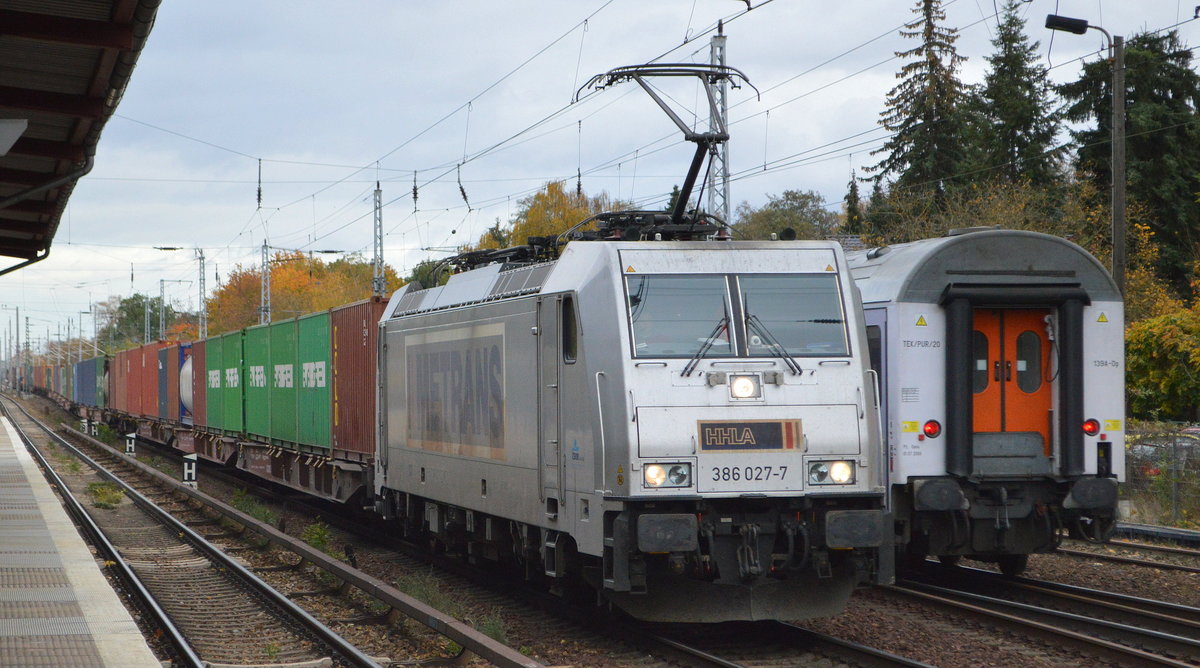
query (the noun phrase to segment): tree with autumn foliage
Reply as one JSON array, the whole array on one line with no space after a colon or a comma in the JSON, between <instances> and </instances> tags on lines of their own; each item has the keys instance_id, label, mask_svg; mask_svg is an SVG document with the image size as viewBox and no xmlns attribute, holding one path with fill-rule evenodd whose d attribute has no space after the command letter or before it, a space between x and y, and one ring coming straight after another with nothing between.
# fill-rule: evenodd
<instances>
[{"instance_id":1,"label":"tree with autumn foliage","mask_svg":"<svg viewBox=\"0 0 1200 668\"><path fill-rule=\"evenodd\" d=\"M277 251L270 260L271 294L271 320L284 319L323 310L368 298L372 295L373 264L356 255L346 256L329 263L298 251ZM208 300L209 331L213 334L236 330L258 323L261 295L261 268L257 266L244 267L239 264ZM384 267L388 294L402 286L403 282L389 265Z\"/></svg>"},{"instance_id":2,"label":"tree with autumn foliage","mask_svg":"<svg viewBox=\"0 0 1200 668\"><path fill-rule=\"evenodd\" d=\"M1193 420L1200 418L1200 374L1196 371L1200 366L1200 307L1191 307L1131 324L1126 331L1126 377L1130 411L1135 416L1154 419Z\"/></svg>"},{"instance_id":3,"label":"tree with autumn foliage","mask_svg":"<svg viewBox=\"0 0 1200 668\"><path fill-rule=\"evenodd\" d=\"M579 190L569 191L561 180L548 183L535 194L520 200L518 211L506 226L498 222L483 233L474 245L466 246L461 250L477 250L496 249L525 244L530 236L556 236L578 223L597 213L623 207L613 202L606 193L591 197Z\"/></svg>"},{"instance_id":4,"label":"tree with autumn foliage","mask_svg":"<svg viewBox=\"0 0 1200 668\"><path fill-rule=\"evenodd\" d=\"M169 303L163 304L159 298L138 293L127 297L113 296L96 304L97 328L97 345L101 350L112 352L131 348L146 343L145 326L149 323L150 341L159 340L159 321L160 309L167 329L162 340L175 341L187 341L195 338L197 329L195 314L182 311Z\"/></svg>"}]
</instances>

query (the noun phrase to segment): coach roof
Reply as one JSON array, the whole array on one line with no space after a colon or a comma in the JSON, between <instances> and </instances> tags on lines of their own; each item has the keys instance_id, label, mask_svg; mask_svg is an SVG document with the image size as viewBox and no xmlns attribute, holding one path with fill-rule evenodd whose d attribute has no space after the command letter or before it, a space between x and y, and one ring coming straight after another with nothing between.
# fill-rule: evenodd
<instances>
[{"instance_id":1,"label":"coach roof","mask_svg":"<svg viewBox=\"0 0 1200 668\"><path fill-rule=\"evenodd\" d=\"M865 303L896 301L901 302L938 303L949 286L1026 286L1032 283L1050 287L1057 285L1082 289L1091 301L1121 301L1121 296L1108 273L1095 257L1079 246L1062 238L1035 232L987 228L948 236L847 253L847 261Z\"/></svg>"}]
</instances>

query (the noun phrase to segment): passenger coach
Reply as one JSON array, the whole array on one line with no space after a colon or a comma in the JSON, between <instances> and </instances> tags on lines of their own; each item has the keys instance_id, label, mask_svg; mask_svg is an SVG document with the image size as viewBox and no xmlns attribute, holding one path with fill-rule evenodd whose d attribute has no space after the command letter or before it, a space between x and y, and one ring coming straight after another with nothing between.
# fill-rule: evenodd
<instances>
[{"instance_id":1,"label":"passenger coach","mask_svg":"<svg viewBox=\"0 0 1200 668\"><path fill-rule=\"evenodd\" d=\"M1070 241L1039 233L986 228L953 232L949 236L851 253L847 258L863 299L873 365L882 379L892 505L896 518L896 539L914 559L935 554L950 562L963 555L997 562L1010 575L1024 570L1028 554L1054 550L1062 529L1103 539L1116 519L1117 483L1124 475L1124 399L1123 300L1110 276L1095 258Z\"/></svg>"}]
</instances>

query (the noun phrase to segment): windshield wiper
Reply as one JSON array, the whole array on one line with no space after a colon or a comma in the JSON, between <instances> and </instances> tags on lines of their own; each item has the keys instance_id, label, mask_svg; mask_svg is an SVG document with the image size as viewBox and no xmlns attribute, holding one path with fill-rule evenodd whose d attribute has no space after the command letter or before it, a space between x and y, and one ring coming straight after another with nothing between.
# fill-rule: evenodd
<instances>
[{"instance_id":1,"label":"windshield wiper","mask_svg":"<svg viewBox=\"0 0 1200 668\"><path fill-rule=\"evenodd\" d=\"M798 364L755 315L747 314L745 321L748 327L760 336L767 344L768 349L777 357L783 360L793 375L800 375L803 371Z\"/></svg>"},{"instance_id":2,"label":"windshield wiper","mask_svg":"<svg viewBox=\"0 0 1200 668\"><path fill-rule=\"evenodd\" d=\"M716 326L686 366L680 376L690 376L701 360L711 348L715 341L722 331L727 329L728 323L728 317L724 316L718 322Z\"/></svg>"}]
</instances>

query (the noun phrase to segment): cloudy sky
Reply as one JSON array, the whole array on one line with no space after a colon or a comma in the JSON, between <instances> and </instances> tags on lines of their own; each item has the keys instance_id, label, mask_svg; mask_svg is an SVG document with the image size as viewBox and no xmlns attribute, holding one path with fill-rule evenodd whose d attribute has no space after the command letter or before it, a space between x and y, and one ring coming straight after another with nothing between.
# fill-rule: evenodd
<instances>
[{"instance_id":1,"label":"cloudy sky","mask_svg":"<svg viewBox=\"0 0 1200 668\"><path fill-rule=\"evenodd\" d=\"M273 248L371 253L373 189L382 189L386 261L403 274L416 262L475 239L497 219L507 221L521 200L551 180L582 178L583 188L658 209L685 173L694 148L638 86L628 83L573 98L591 76L619 66L651 62L706 62L718 19L726 23L728 64L743 71L762 96L746 86L730 92L732 200L757 206L786 189L815 190L838 211L851 173L880 160L870 154L887 138L877 121L901 63L894 53L914 46L897 31L914 17L908 0L750 0L702 0L444 1L177 0L164 3L124 99L103 133L94 170L76 187L48 260L0 279L0 336L9 341L15 305L31 318L33 339L57 338L89 303L137 292L157 295L164 278L167 298L181 309L197 308L198 268L194 250L158 251L154 245L204 249L208 290L237 266L257 265L264 240ZM1053 34L1042 27L1048 12L1082 18L1122 36L1177 26L1188 46L1200 44L1195 0L1029 0L1021 9L1051 81L1069 81L1105 45L1101 34ZM968 84L982 81L1001 0L946 0L947 25L959 28L958 52L968 58L960 75ZM703 93L692 81L663 82L661 90L687 122L707 123ZM84 331L91 333L92 317L82 316Z\"/></svg>"}]
</instances>

